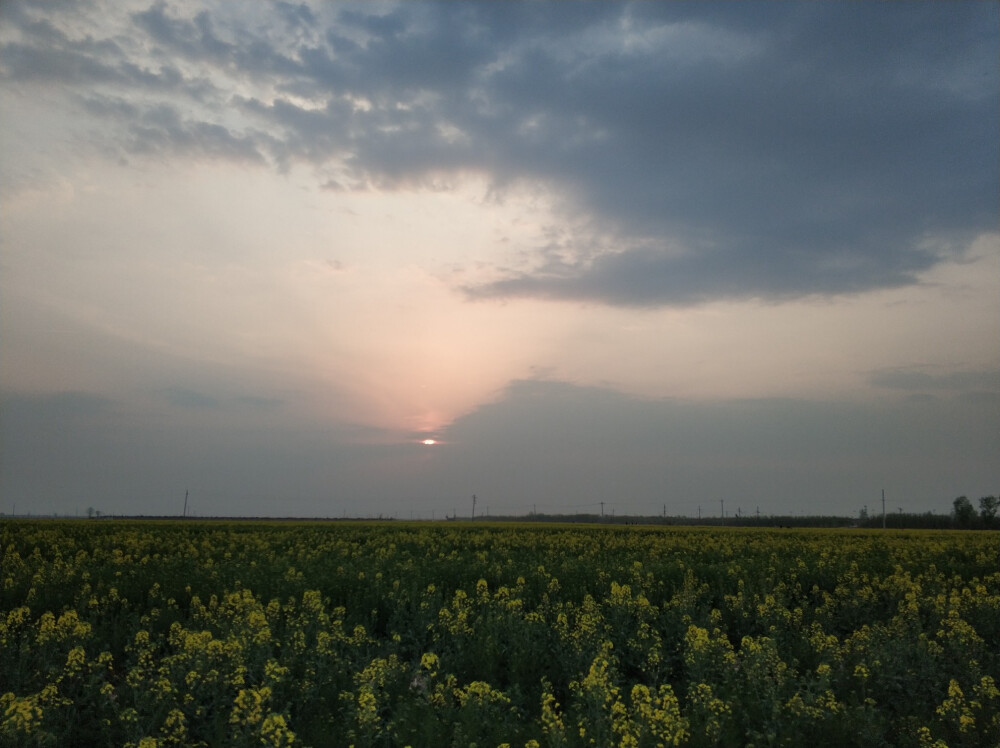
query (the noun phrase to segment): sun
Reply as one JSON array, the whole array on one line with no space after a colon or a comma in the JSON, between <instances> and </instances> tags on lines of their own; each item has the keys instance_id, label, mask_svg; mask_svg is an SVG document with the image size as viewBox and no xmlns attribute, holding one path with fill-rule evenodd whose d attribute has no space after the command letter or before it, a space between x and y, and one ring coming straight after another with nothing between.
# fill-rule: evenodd
<instances>
[{"instance_id":1,"label":"sun","mask_svg":"<svg viewBox=\"0 0 1000 748\"><path fill-rule=\"evenodd\" d=\"M437 444L438 442L434 439L427 438L429 439L423 439L422 444L426 446L433 446Z\"/></svg>"}]
</instances>

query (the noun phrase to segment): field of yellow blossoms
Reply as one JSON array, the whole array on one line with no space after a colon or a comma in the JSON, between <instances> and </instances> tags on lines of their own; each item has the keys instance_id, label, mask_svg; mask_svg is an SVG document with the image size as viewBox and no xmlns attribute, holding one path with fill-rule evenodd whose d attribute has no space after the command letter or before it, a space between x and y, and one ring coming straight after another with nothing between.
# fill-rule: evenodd
<instances>
[{"instance_id":1,"label":"field of yellow blossoms","mask_svg":"<svg viewBox=\"0 0 1000 748\"><path fill-rule=\"evenodd\" d=\"M722 529L456 523L251 523L6 520L0 527L0 747L314 746L836 746L982 747L1000 744L1000 534L994 532Z\"/></svg>"}]
</instances>

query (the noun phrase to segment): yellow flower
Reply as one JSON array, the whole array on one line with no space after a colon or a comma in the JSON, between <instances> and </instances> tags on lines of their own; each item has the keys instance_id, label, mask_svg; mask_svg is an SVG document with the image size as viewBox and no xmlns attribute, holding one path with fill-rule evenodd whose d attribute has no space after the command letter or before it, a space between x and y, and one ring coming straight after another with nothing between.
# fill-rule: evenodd
<instances>
[{"instance_id":1,"label":"yellow flower","mask_svg":"<svg viewBox=\"0 0 1000 748\"><path fill-rule=\"evenodd\" d=\"M42 708L31 698L16 698L13 693L7 692L0 699L0 706L4 707L2 726L3 730L27 735L31 733L41 720L43 713Z\"/></svg>"},{"instance_id":2,"label":"yellow flower","mask_svg":"<svg viewBox=\"0 0 1000 748\"><path fill-rule=\"evenodd\" d=\"M285 748L293 745L296 737L294 732L289 729L283 716L279 714L271 713L265 718L260 730L261 740L263 744L272 748Z\"/></svg>"},{"instance_id":3,"label":"yellow flower","mask_svg":"<svg viewBox=\"0 0 1000 748\"><path fill-rule=\"evenodd\" d=\"M421 657L421 667L429 671L432 675L436 673L439 662L439 659L437 655L433 653L424 653Z\"/></svg>"},{"instance_id":4,"label":"yellow flower","mask_svg":"<svg viewBox=\"0 0 1000 748\"><path fill-rule=\"evenodd\" d=\"M379 719L377 707L377 700L373 692L368 688L364 688L359 692L357 700L357 715L359 723L365 727L373 727L379 724Z\"/></svg>"},{"instance_id":5,"label":"yellow flower","mask_svg":"<svg viewBox=\"0 0 1000 748\"><path fill-rule=\"evenodd\" d=\"M86 658L84 649L80 646L76 646L68 653L67 658L66 669L71 672L78 672L82 667Z\"/></svg>"},{"instance_id":6,"label":"yellow flower","mask_svg":"<svg viewBox=\"0 0 1000 748\"><path fill-rule=\"evenodd\" d=\"M948 748L947 744L942 740L938 739L934 741L931 731L928 727L924 726L918 729L918 739L920 748Z\"/></svg>"},{"instance_id":7,"label":"yellow flower","mask_svg":"<svg viewBox=\"0 0 1000 748\"><path fill-rule=\"evenodd\" d=\"M559 713L559 704L552 693L545 691L542 696L542 708L541 719L544 732L550 744L559 745L563 743L565 739L565 727L563 722Z\"/></svg>"},{"instance_id":8,"label":"yellow flower","mask_svg":"<svg viewBox=\"0 0 1000 748\"><path fill-rule=\"evenodd\" d=\"M259 689L240 689L234 702L234 706L229 719L230 724L239 725L255 725L262 721L262 706L269 701L271 694L271 689L265 686Z\"/></svg>"},{"instance_id":9,"label":"yellow flower","mask_svg":"<svg viewBox=\"0 0 1000 748\"><path fill-rule=\"evenodd\" d=\"M180 744L185 742L186 734L186 718L183 712L178 709L172 709L167 715L162 730L165 739L171 743Z\"/></svg>"}]
</instances>

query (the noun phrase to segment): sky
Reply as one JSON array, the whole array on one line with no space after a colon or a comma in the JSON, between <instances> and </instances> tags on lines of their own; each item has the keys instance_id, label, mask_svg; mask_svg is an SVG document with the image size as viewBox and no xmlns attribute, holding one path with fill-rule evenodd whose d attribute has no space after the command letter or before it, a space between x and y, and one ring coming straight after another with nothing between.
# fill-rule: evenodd
<instances>
[{"instance_id":1,"label":"sky","mask_svg":"<svg viewBox=\"0 0 1000 748\"><path fill-rule=\"evenodd\" d=\"M209 515L436 518L490 513L741 514L840 514L887 510L947 513L954 498L1000 492L1000 72L1000 7L995 3L465 2L259 3L104 0L9 1L0 5L0 499L3 513L181 514Z\"/></svg>"}]
</instances>

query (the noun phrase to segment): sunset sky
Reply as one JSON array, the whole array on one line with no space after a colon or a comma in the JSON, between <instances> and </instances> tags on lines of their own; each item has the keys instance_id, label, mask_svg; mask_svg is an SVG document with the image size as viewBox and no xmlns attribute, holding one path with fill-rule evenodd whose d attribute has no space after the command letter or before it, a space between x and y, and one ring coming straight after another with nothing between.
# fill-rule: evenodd
<instances>
[{"instance_id":1,"label":"sunset sky","mask_svg":"<svg viewBox=\"0 0 1000 748\"><path fill-rule=\"evenodd\" d=\"M886 498L889 511L948 512L955 497L1000 493L1000 73L1000 5L993 3L439 2L289 3L11 0L0 12L0 512L180 514L186 490L196 515L419 516L478 513L591 512L717 516L720 511L854 515Z\"/></svg>"}]
</instances>

